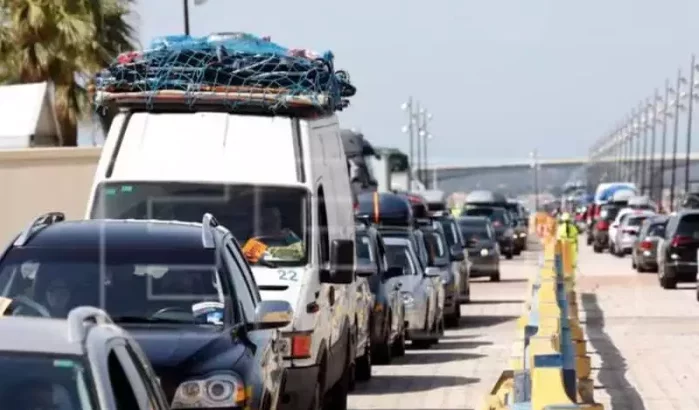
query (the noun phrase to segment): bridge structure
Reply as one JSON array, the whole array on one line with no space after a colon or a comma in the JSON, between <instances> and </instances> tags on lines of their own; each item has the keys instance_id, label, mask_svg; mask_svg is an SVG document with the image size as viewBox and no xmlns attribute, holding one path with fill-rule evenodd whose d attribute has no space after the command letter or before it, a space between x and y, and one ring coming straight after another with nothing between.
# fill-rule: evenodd
<instances>
[{"instance_id":1,"label":"bridge structure","mask_svg":"<svg viewBox=\"0 0 699 410\"><path fill-rule=\"evenodd\" d=\"M580 180L592 186L601 182L616 180L617 166L621 165L624 175L631 175L637 168L642 172L642 163L646 163L646 185L650 185L651 177L655 186L660 187L660 178L659 170L663 161L663 187L669 187L672 181L672 154L665 154L664 159L658 154L651 156L631 157L622 162L613 157L600 159L592 163L588 163L588 159L583 157L576 158L538 159L536 171L532 160L527 160L485 164L433 166L421 171L430 187L436 187L448 193L481 189L499 189L513 195L527 194L537 191L549 192L555 195L559 193L565 183L574 180ZM675 183L683 186L685 177L685 153L677 154L675 162ZM699 188L699 152L690 154L690 182Z\"/></svg>"}]
</instances>

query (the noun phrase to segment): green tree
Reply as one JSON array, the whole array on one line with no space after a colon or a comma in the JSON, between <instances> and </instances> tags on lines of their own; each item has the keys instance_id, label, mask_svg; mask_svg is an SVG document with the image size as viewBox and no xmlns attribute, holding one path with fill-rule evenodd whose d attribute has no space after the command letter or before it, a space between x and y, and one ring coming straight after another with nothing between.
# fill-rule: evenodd
<instances>
[{"instance_id":1,"label":"green tree","mask_svg":"<svg viewBox=\"0 0 699 410\"><path fill-rule=\"evenodd\" d=\"M0 83L11 84L50 81L55 85L55 106L64 146L77 146L77 125L80 118L92 112L86 89L92 75L108 64L120 53L134 48L134 30L126 18L133 0L0 0L0 79Z\"/></svg>"}]
</instances>

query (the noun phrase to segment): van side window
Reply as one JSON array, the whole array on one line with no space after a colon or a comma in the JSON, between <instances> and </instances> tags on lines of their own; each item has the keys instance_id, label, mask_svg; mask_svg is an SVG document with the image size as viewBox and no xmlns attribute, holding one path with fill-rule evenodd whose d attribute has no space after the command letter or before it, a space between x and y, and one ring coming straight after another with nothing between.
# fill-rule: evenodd
<instances>
[{"instance_id":1,"label":"van side window","mask_svg":"<svg viewBox=\"0 0 699 410\"><path fill-rule=\"evenodd\" d=\"M322 186L320 186L317 191L318 203L319 239L320 250L319 259L320 263L329 263L329 256L330 250L329 242L328 221L326 207L326 200Z\"/></svg>"}]
</instances>

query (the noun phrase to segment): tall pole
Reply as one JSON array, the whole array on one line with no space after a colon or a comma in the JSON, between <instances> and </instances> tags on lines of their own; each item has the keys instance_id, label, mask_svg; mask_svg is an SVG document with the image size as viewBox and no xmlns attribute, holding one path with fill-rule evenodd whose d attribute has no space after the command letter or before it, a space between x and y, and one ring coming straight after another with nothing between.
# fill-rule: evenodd
<instances>
[{"instance_id":1,"label":"tall pole","mask_svg":"<svg viewBox=\"0 0 699 410\"><path fill-rule=\"evenodd\" d=\"M632 136L631 119L628 119L624 127L625 156L624 163L624 181L631 181L631 174L630 170L632 147Z\"/></svg>"},{"instance_id":2,"label":"tall pole","mask_svg":"<svg viewBox=\"0 0 699 410\"><path fill-rule=\"evenodd\" d=\"M420 103L418 101L416 105L415 119L417 127L416 142L416 176L417 180L424 183L424 180L422 176L422 157L421 153L422 149L422 145L421 140L424 133L423 126L421 119L424 111L424 109L420 107Z\"/></svg>"},{"instance_id":3,"label":"tall pole","mask_svg":"<svg viewBox=\"0 0 699 410\"><path fill-rule=\"evenodd\" d=\"M403 128L403 132L407 132L409 140L409 155L406 179L407 183L406 190L411 191L413 179L413 170L415 165L414 150L414 139L415 129L413 107L413 97L410 96L407 102L402 105L402 109L407 113L408 124Z\"/></svg>"},{"instance_id":4,"label":"tall pole","mask_svg":"<svg viewBox=\"0 0 699 410\"><path fill-rule=\"evenodd\" d=\"M644 114L643 103L640 103L636 116L634 129L636 142L635 158L634 167L634 182L640 186L641 176L640 174L641 170L641 140Z\"/></svg>"},{"instance_id":5,"label":"tall pole","mask_svg":"<svg viewBox=\"0 0 699 410\"><path fill-rule=\"evenodd\" d=\"M648 175L649 181L649 198L653 198L654 190L654 171L653 173L655 163L656 138L658 107L658 102L660 98L658 89L656 88L653 99L652 109L652 113L650 118L652 126L651 137L650 151L649 166L649 171Z\"/></svg>"},{"instance_id":6,"label":"tall pole","mask_svg":"<svg viewBox=\"0 0 699 410\"><path fill-rule=\"evenodd\" d=\"M622 141L621 137L623 129L620 125L615 131L613 135L614 140L615 158L615 181L620 181L622 178L621 170L622 152Z\"/></svg>"},{"instance_id":7,"label":"tall pole","mask_svg":"<svg viewBox=\"0 0 699 410\"><path fill-rule=\"evenodd\" d=\"M695 55L692 55L689 81L688 102L687 111L688 109L687 127L686 142L685 165L685 193L690 193L690 165L691 143L692 126L693 116L693 104L695 93L695 86L694 82L695 74L697 69L696 64L696 59Z\"/></svg>"},{"instance_id":8,"label":"tall pole","mask_svg":"<svg viewBox=\"0 0 699 410\"><path fill-rule=\"evenodd\" d=\"M641 167L641 193L646 194L647 184L646 178L647 174L647 170L648 146L649 142L648 140L649 134L648 132L650 124L649 125L650 118L649 114L650 106L650 102L647 100L645 104L643 118L642 116L643 149Z\"/></svg>"},{"instance_id":9,"label":"tall pole","mask_svg":"<svg viewBox=\"0 0 699 410\"><path fill-rule=\"evenodd\" d=\"M667 123L669 104L670 84L670 80L666 78L665 90L665 94L662 107L662 129L661 146L659 170L660 179L659 180L659 195L658 202L662 207L662 202L664 198L665 180L665 172L667 136Z\"/></svg>"},{"instance_id":10,"label":"tall pole","mask_svg":"<svg viewBox=\"0 0 699 410\"><path fill-rule=\"evenodd\" d=\"M189 36L190 32L189 13L189 0L183 0L184 20L184 34Z\"/></svg>"},{"instance_id":11,"label":"tall pole","mask_svg":"<svg viewBox=\"0 0 699 410\"><path fill-rule=\"evenodd\" d=\"M681 74L681 70L678 70L678 74L675 92L675 103L674 122L673 139L672 164L670 200L670 210L674 212L674 201L675 197L676 181L677 152L679 124L680 100L680 90L682 78Z\"/></svg>"},{"instance_id":12,"label":"tall pole","mask_svg":"<svg viewBox=\"0 0 699 410\"><path fill-rule=\"evenodd\" d=\"M534 181L535 201L535 211L539 211L539 191L538 162L538 154L537 149L534 149L531 154L532 159L533 177Z\"/></svg>"},{"instance_id":13,"label":"tall pole","mask_svg":"<svg viewBox=\"0 0 699 410\"><path fill-rule=\"evenodd\" d=\"M427 152L428 146L428 140L430 136L427 126L428 118L428 114L424 112L423 117L423 125L424 133L422 143L423 143L423 147L422 151L423 155L424 180L425 187L429 188L430 186L428 166L428 156Z\"/></svg>"}]
</instances>

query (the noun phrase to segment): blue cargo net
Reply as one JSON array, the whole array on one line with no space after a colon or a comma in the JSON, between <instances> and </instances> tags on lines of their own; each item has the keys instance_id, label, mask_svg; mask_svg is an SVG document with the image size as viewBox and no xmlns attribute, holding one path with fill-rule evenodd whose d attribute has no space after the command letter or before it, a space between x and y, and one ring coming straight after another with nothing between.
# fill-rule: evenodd
<instances>
[{"instance_id":1,"label":"blue cargo net","mask_svg":"<svg viewBox=\"0 0 699 410\"><path fill-rule=\"evenodd\" d=\"M272 111L308 108L328 112L341 110L348 105L348 98L357 93L347 73L341 70L335 71L331 52L318 55L310 51L301 49L288 49L272 42L267 38L261 38L245 33L220 33L204 37L170 36L155 39L147 51L124 53L113 63L96 76L94 88L95 103L99 107L110 103L123 104L144 104L150 108L162 103L184 104L191 107L203 104L223 105L228 109L233 110L254 107Z\"/></svg>"}]
</instances>

